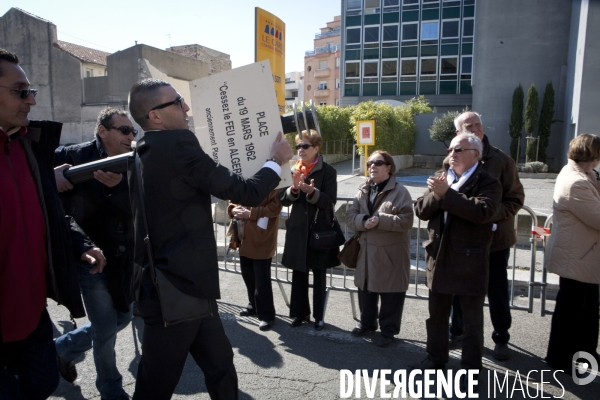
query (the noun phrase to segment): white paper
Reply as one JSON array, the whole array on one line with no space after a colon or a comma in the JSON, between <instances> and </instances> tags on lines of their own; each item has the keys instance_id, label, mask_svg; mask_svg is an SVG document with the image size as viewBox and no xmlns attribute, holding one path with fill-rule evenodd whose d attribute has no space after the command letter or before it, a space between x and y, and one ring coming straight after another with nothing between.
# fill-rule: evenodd
<instances>
[{"instance_id":1,"label":"white paper","mask_svg":"<svg viewBox=\"0 0 600 400\"><path fill-rule=\"evenodd\" d=\"M262 229L266 230L268 225L268 218L266 217L262 217L257 220L257 226Z\"/></svg>"}]
</instances>

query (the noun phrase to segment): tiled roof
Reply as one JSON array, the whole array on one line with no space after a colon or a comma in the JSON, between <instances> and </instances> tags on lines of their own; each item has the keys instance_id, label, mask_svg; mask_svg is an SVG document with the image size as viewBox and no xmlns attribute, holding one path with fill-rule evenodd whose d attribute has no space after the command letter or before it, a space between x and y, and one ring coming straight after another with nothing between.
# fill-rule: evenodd
<instances>
[{"instance_id":1,"label":"tiled roof","mask_svg":"<svg viewBox=\"0 0 600 400\"><path fill-rule=\"evenodd\" d=\"M110 53L74 44L66 42L59 40L58 39L54 46L72 55L81 61L86 62L98 64L106 66L107 62L106 57L112 53Z\"/></svg>"}]
</instances>

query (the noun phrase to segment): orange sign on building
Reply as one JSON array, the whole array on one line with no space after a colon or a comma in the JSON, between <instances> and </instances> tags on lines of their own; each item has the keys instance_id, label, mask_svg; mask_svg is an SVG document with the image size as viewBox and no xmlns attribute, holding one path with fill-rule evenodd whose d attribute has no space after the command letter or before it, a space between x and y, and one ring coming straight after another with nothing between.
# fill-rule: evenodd
<instances>
[{"instance_id":1,"label":"orange sign on building","mask_svg":"<svg viewBox=\"0 0 600 400\"><path fill-rule=\"evenodd\" d=\"M269 60L280 114L285 113L285 23L274 15L260 8L255 7L255 28L256 32L255 53L255 62Z\"/></svg>"}]
</instances>

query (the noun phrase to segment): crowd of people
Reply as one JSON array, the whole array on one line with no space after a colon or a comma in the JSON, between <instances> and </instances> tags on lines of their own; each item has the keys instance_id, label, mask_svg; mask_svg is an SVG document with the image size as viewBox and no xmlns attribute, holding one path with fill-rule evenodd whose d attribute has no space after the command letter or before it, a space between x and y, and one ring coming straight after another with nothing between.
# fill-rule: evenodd
<instances>
[{"instance_id":1,"label":"crowd of people","mask_svg":"<svg viewBox=\"0 0 600 400\"><path fill-rule=\"evenodd\" d=\"M59 148L61 123L28 120L37 92L32 89L16 55L0 48L0 141L4 149L0 162L0 260L0 399L45 399L57 388L59 376L72 383L77 377L76 358L92 348L98 390L102 399L128 399L115 361L116 334L132 320L133 303L144 322L141 356L133 399L171 399L189 353L203 371L210 398L238 398L238 383L231 346L219 317L216 299L220 298L217 250L212 228L211 195L231 201L227 211L233 222L242 275L249 296L239 315L258 317L260 331L272 329L276 314L271 283L271 262L276 250L281 207L290 206L282 265L293 270L289 316L294 329L313 318L316 331L324 329L326 270L340 265L338 244L320 249L311 243L314 226L336 226L337 173L319 154L323 139L316 131L302 131L296 138L297 161L292 170L292 186L277 190L282 166L294 156L291 146L279 133L262 168L247 180L212 161L188 127L188 104L168 82L156 79L141 80L132 87L129 97L129 114L145 133L137 143L127 174L95 171L93 180L74 185L63 174L69 167L132 151L131 145L137 133L126 111L105 108L97 118L94 141ZM350 334L360 337L381 331L375 343L381 347L389 346L400 331L410 271L410 232L415 216L427 222L428 238L423 244L426 256L429 316L426 322L427 354L415 369L445 369L451 348L462 345L461 368L481 370L484 338L484 302L487 295L495 345L493 356L500 361L508 360L511 321L507 269L510 247L517 243L513 222L526 197L513 160L489 142L479 114L469 111L455 118L456 133L441 170L427 180L427 191L413 203L408 190L394 178L396 167L390 153L379 149L368 156L368 179L360 185L344 221L360 244L353 281L358 289L360 321ZM558 176L555 189L553 226L545 259L546 269L560 275L560 288L553 317L546 361L550 367L570 372L573 354L583 350L597 358L600 269L600 178L594 170L600 162L600 137L582 134L571 141L567 164ZM75 319L87 314L89 323L54 339L46 302L47 296L66 306ZM199 298L208 312L170 319L172 299ZM308 294L311 271L313 283L312 312ZM160 285L158 275L170 286Z\"/></svg>"}]
</instances>

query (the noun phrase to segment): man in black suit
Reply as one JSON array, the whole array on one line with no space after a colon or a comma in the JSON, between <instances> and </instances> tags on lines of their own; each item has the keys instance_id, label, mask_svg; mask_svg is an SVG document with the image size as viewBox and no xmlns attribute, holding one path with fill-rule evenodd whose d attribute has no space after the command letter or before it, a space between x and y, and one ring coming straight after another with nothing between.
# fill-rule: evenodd
<instances>
[{"instance_id":1,"label":"man in black suit","mask_svg":"<svg viewBox=\"0 0 600 400\"><path fill-rule=\"evenodd\" d=\"M136 173L129 172L129 182L134 214L135 252L133 289L137 291L138 307L145 324L142 348L143 352L138 372L134 399L171 399L189 352L204 373L207 389L212 399L238 399L238 386L231 345L226 336L219 316L216 301L220 296L216 244L212 226L211 195L256 207L280 181L281 165L291 159L293 153L289 144L279 132L271 150L271 157L255 175L246 179L215 163L211 157L202 150L194 134L188 130L187 112L189 108L185 101L169 83L155 79L147 79L134 85L129 96L130 111L133 118L145 131L145 135L137 144L143 180L144 200L155 265L177 289L189 295L210 301L212 316L165 327L156 290L147 269L148 261L142 235L145 230L135 199L137 195Z\"/></svg>"}]
</instances>

